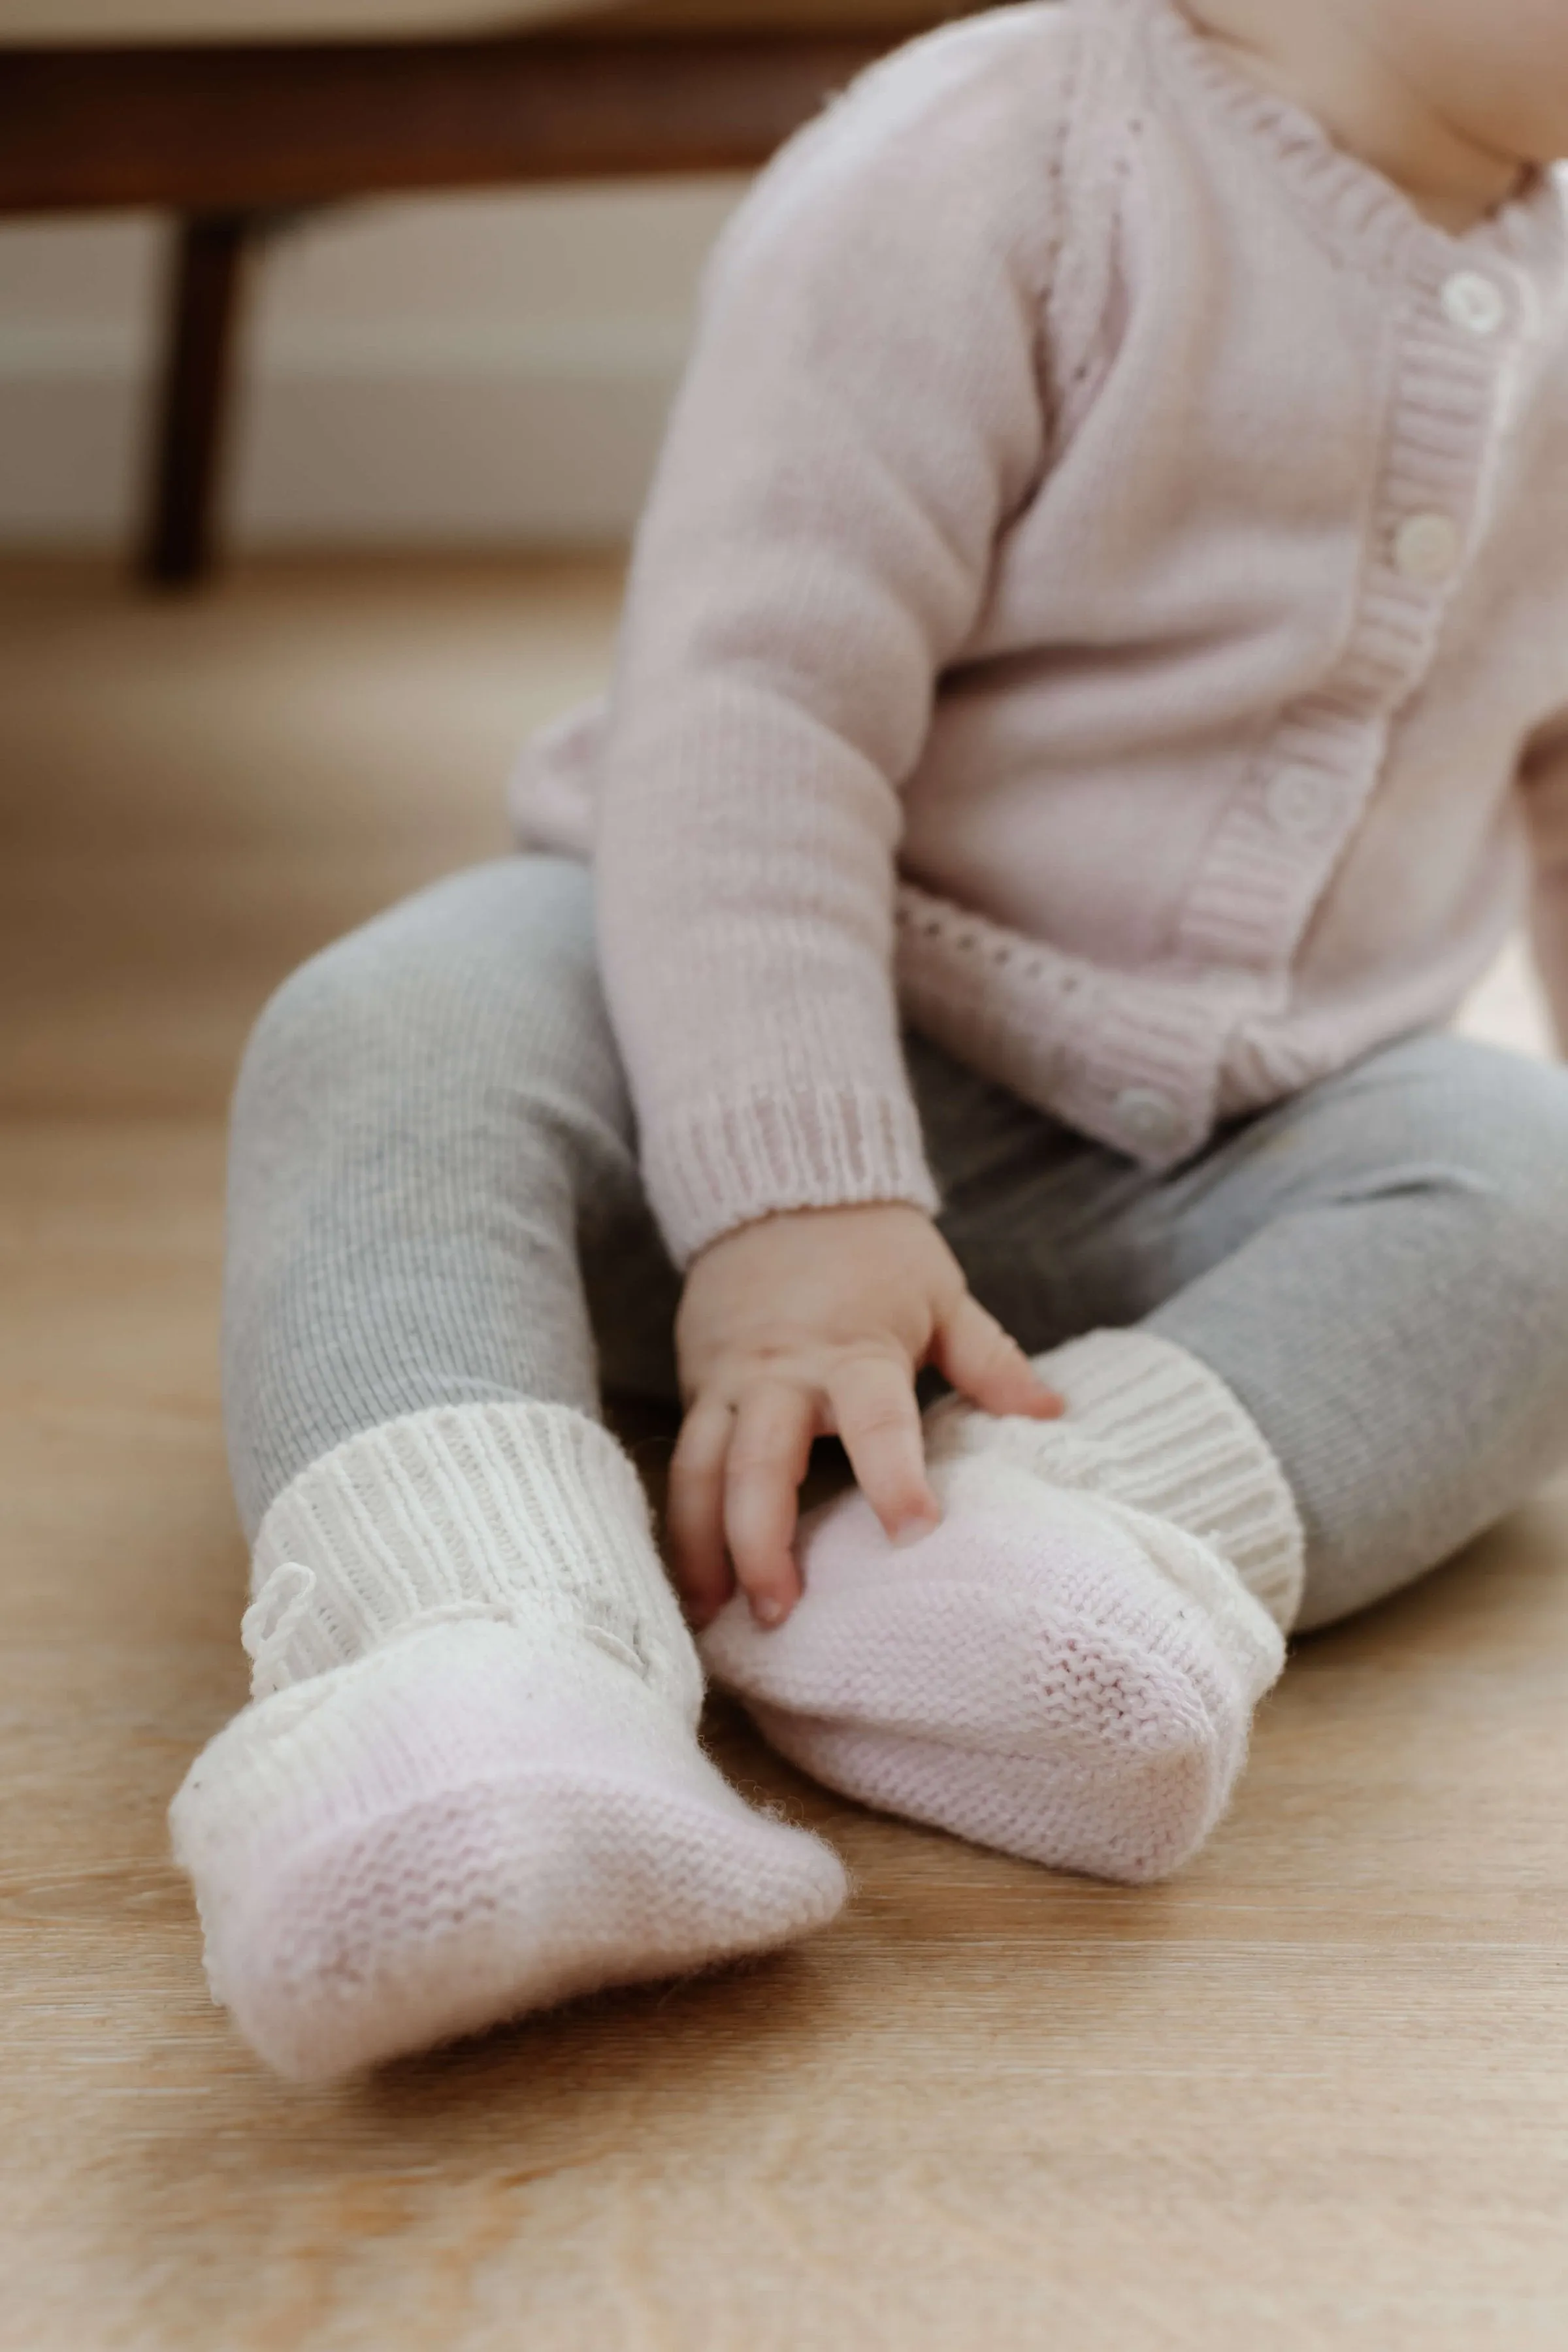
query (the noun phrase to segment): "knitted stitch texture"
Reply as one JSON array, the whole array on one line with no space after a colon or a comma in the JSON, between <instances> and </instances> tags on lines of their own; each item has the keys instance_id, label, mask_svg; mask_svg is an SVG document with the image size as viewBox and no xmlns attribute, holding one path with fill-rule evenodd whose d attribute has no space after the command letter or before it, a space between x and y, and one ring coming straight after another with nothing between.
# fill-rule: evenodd
<instances>
[{"instance_id":1,"label":"knitted stitch texture","mask_svg":"<svg viewBox=\"0 0 1568 2352\"><path fill-rule=\"evenodd\" d=\"M1041 1377L1068 1402L1068 1416L1057 1422L991 1416L952 1397L926 1415L927 1459L937 1464L968 1455L1005 1456L1053 1484L1097 1493L1145 1514L1166 1517L1215 1549L1286 1634L1296 1620L1304 1583L1305 1547L1300 1517L1284 1474L1261 1432L1226 1383L1186 1349L1147 1330L1089 1333L1036 1360Z\"/></svg>"},{"instance_id":2,"label":"knitted stitch texture","mask_svg":"<svg viewBox=\"0 0 1568 2352\"><path fill-rule=\"evenodd\" d=\"M806 1596L781 1631L762 1633L741 1602L731 1602L702 1639L709 1667L741 1695L766 1738L809 1773L861 1800L1047 1864L1135 1884L1165 1876L1198 1850L1223 1813L1245 1759L1253 1707L1283 1665L1281 1624L1300 1593L1302 1536L1288 1488L1264 1439L1211 1372L1167 1341L1136 1331L1097 1334L1039 1360L1042 1372L1069 1401L1067 1421L1045 1424L943 1406L930 1417L929 1465L944 1520L920 1543L895 1550L858 1493L837 1499L804 1523L799 1548Z\"/></svg>"},{"instance_id":3,"label":"knitted stitch texture","mask_svg":"<svg viewBox=\"0 0 1568 2352\"><path fill-rule=\"evenodd\" d=\"M269 1513L256 1558L260 1596L246 1621L258 1696L198 1757L170 1809L175 1856L195 1883L212 1988L257 2052L290 2079L326 2080L591 1989L689 1969L791 1940L829 1921L847 1893L842 1867L820 1840L752 1811L703 1755L694 1736L701 1675L652 1545L640 1481L606 1433L563 1408L529 1405L444 1408L356 1438L303 1474Z\"/></svg>"},{"instance_id":4,"label":"knitted stitch texture","mask_svg":"<svg viewBox=\"0 0 1568 2352\"><path fill-rule=\"evenodd\" d=\"M901 1020L1073 1127L1156 1169L1188 1159L1220 1118L1282 1098L1395 1037L1447 1020L1521 911L1533 843L1548 971L1568 1008L1568 245L1560 174L1460 238L1428 225L1394 184L1226 65L1171 0L1010 6L948 28L877 68L791 146L739 212L711 268L696 347L639 537L612 697L531 746L513 794L523 844L594 856L607 996L634 1092L649 1197L677 1261L769 1210L935 1194L899 1051Z\"/></svg>"},{"instance_id":5,"label":"knitted stitch texture","mask_svg":"<svg viewBox=\"0 0 1568 2352\"><path fill-rule=\"evenodd\" d=\"M689 1636L658 1556L646 1493L629 1457L605 1429L570 1407L530 1402L435 1408L352 1438L310 1467L271 1506L258 1534L251 1575L257 1597L242 1626L257 1697L359 1656L410 1623L476 1616L575 1629L643 1675L693 1727L701 1709L701 1674Z\"/></svg>"}]
</instances>

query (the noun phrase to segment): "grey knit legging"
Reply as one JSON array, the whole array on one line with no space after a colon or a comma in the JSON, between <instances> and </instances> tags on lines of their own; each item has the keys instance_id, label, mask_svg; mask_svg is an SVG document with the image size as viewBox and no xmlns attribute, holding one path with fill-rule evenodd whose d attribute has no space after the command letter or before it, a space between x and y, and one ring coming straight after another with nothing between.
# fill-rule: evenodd
<instances>
[{"instance_id":1,"label":"grey knit legging","mask_svg":"<svg viewBox=\"0 0 1568 2352\"><path fill-rule=\"evenodd\" d=\"M1033 1353L1091 1328L1144 1323L1191 1350L1228 1381L1271 1442L1293 1486L1310 1539L1304 1625L1326 1623L1399 1587L1454 1551L1568 1459L1568 1073L1443 1034L1413 1037L1218 1137L1196 1161L1160 1177L1077 1135L911 1034L906 1048L949 1237L977 1296ZM535 1398L595 1411L605 1387L675 1400L672 1324L679 1290L639 1188L631 1105L598 983L590 879L563 860L518 857L452 877L392 910L303 967L260 1019L240 1079L235 1116L226 1348L226 1402L234 1480L248 1531L295 1475L350 1434L439 1403Z\"/></svg>"}]
</instances>

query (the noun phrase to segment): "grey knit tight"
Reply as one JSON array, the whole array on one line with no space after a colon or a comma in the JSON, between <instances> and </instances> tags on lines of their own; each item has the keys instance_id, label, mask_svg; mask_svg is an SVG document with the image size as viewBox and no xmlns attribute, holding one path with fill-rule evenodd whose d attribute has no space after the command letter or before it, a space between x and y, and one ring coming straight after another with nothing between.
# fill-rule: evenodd
<instances>
[{"instance_id":1,"label":"grey knit tight","mask_svg":"<svg viewBox=\"0 0 1568 2352\"><path fill-rule=\"evenodd\" d=\"M1288 1471L1309 1537L1305 1625L1327 1623L1408 1582L1488 1525L1568 1458L1568 1073L1444 1035L1412 1038L1217 1138L1195 1162L1157 1177L1073 1133L911 1034L906 1047L949 1236L977 1295L1034 1353L1090 1328L1145 1323L1209 1363L1247 1407ZM596 1410L601 1386L674 1400L671 1328L679 1290L638 1185L632 1111L598 983L590 879L565 861L520 857L457 876L396 908L302 968L268 1006L247 1056L235 1109L225 1385L234 1481L248 1531L298 1472L351 1434L439 1403L527 1398Z\"/></svg>"}]
</instances>

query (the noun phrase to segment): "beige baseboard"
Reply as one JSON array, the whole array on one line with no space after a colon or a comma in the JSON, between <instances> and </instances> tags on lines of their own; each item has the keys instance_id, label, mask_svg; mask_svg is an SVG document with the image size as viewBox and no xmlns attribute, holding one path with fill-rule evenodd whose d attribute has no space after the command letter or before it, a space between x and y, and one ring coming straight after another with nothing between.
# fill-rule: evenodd
<instances>
[{"instance_id":1,"label":"beige baseboard","mask_svg":"<svg viewBox=\"0 0 1568 2352\"><path fill-rule=\"evenodd\" d=\"M409 328L315 331L274 340L247 379L234 421L228 504L232 541L242 547L590 544L626 537L638 513L683 356L679 331L593 323L582 328L437 334ZM0 543L86 551L121 542L132 526L145 464L147 367L142 340L121 331L77 327L0 331Z\"/></svg>"}]
</instances>

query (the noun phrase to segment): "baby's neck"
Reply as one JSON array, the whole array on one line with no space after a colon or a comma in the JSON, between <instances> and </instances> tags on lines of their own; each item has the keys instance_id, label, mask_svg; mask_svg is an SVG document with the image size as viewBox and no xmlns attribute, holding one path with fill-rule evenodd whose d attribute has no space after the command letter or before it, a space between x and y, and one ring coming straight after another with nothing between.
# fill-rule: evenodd
<instances>
[{"instance_id":1,"label":"baby's neck","mask_svg":"<svg viewBox=\"0 0 1568 2352\"><path fill-rule=\"evenodd\" d=\"M1450 234L1463 235L1516 194L1530 173L1521 159L1487 149L1442 115L1378 46L1356 0L1348 11L1321 0L1310 8L1272 5L1272 0L1183 0L1187 12L1205 37L1253 81L1313 114L1337 144L1379 171L1404 192L1420 213Z\"/></svg>"}]
</instances>

